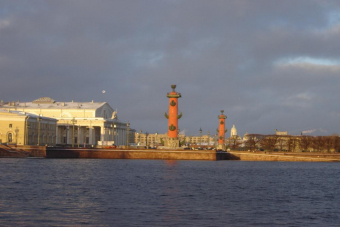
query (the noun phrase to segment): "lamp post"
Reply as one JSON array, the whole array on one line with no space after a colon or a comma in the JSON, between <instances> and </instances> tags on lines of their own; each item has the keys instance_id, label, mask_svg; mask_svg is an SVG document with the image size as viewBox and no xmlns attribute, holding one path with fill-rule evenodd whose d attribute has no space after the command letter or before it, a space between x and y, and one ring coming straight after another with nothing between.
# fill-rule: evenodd
<instances>
[{"instance_id":1,"label":"lamp post","mask_svg":"<svg viewBox=\"0 0 340 227\"><path fill-rule=\"evenodd\" d=\"M141 143L142 130L140 130L139 133L139 138L138 145L142 144Z\"/></svg>"},{"instance_id":2,"label":"lamp post","mask_svg":"<svg viewBox=\"0 0 340 227\"><path fill-rule=\"evenodd\" d=\"M216 132L214 139L215 137L214 145L216 149L217 147L217 133Z\"/></svg>"},{"instance_id":3,"label":"lamp post","mask_svg":"<svg viewBox=\"0 0 340 227\"><path fill-rule=\"evenodd\" d=\"M40 124L41 118L39 115L37 119L38 121L38 146L40 146Z\"/></svg>"},{"instance_id":4,"label":"lamp post","mask_svg":"<svg viewBox=\"0 0 340 227\"><path fill-rule=\"evenodd\" d=\"M29 140L28 142L29 138L29 131L28 131L30 127L29 124L29 116L27 116L26 119L26 128L25 141L24 145L28 145L29 144Z\"/></svg>"},{"instance_id":5,"label":"lamp post","mask_svg":"<svg viewBox=\"0 0 340 227\"><path fill-rule=\"evenodd\" d=\"M115 123L113 126L113 140L115 145L117 146L118 144L118 140L116 144L116 137L115 139L116 135L116 130L117 126Z\"/></svg>"},{"instance_id":6,"label":"lamp post","mask_svg":"<svg viewBox=\"0 0 340 227\"><path fill-rule=\"evenodd\" d=\"M145 133L146 137L146 149L148 149L148 145L147 140L149 133L147 132Z\"/></svg>"},{"instance_id":7,"label":"lamp post","mask_svg":"<svg viewBox=\"0 0 340 227\"><path fill-rule=\"evenodd\" d=\"M16 142L15 142L17 146L18 142L18 136L19 130L16 126L15 132Z\"/></svg>"},{"instance_id":8,"label":"lamp post","mask_svg":"<svg viewBox=\"0 0 340 227\"><path fill-rule=\"evenodd\" d=\"M199 129L200 135L200 146L202 146L202 129L201 128Z\"/></svg>"},{"instance_id":9,"label":"lamp post","mask_svg":"<svg viewBox=\"0 0 340 227\"><path fill-rule=\"evenodd\" d=\"M80 127L78 124L77 131L77 144L79 149L80 143L79 145L80 138L79 134L80 136Z\"/></svg>"},{"instance_id":10,"label":"lamp post","mask_svg":"<svg viewBox=\"0 0 340 227\"><path fill-rule=\"evenodd\" d=\"M76 121L74 116L73 119L71 121L73 126L72 139L72 148L74 148L74 146L75 140L74 142L75 138L75 128L74 127L76 122L77 124L77 119Z\"/></svg>"},{"instance_id":11,"label":"lamp post","mask_svg":"<svg viewBox=\"0 0 340 227\"><path fill-rule=\"evenodd\" d=\"M210 146L210 131L207 131L208 139L208 146Z\"/></svg>"},{"instance_id":12,"label":"lamp post","mask_svg":"<svg viewBox=\"0 0 340 227\"><path fill-rule=\"evenodd\" d=\"M131 123L127 122L127 149L129 145L129 128L130 124Z\"/></svg>"},{"instance_id":13,"label":"lamp post","mask_svg":"<svg viewBox=\"0 0 340 227\"><path fill-rule=\"evenodd\" d=\"M192 144L192 134L190 134L189 137L189 146L191 150Z\"/></svg>"},{"instance_id":14,"label":"lamp post","mask_svg":"<svg viewBox=\"0 0 340 227\"><path fill-rule=\"evenodd\" d=\"M156 144L155 146L157 149L158 145L158 136L157 138L158 134L156 131L155 136L155 140Z\"/></svg>"}]
</instances>

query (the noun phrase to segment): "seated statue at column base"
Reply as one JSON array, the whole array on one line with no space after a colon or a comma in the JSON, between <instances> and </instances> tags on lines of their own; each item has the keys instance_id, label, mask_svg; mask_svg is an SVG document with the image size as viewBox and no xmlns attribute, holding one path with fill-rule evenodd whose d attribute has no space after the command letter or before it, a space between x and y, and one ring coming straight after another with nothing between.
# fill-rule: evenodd
<instances>
[{"instance_id":1,"label":"seated statue at column base","mask_svg":"<svg viewBox=\"0 0 340 227\"><path fill-rule=\"evenodd\" d=\"M164 144L165 147L174 148L179 148L179 139L170 138L166 138L168 139L165 139Z\"/></svg>"},{"instance_id":2,"label":"seated statue at column base","mask_svg":"<svg viewBox=\"0 0 340 227\"><path fill-rule=\"evenodd\" d=\"M219 144L216 149L219 150L226 151L226 146L223 144Z\"/></svg>"}]
</instances>

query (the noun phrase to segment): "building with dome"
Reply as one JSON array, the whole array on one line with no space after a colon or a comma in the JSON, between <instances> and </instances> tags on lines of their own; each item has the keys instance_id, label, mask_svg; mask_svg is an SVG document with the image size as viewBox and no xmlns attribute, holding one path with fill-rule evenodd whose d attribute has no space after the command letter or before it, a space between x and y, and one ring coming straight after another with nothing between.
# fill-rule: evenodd
<instances>
[{"instance_id":1,"label":"building with dome","mask_svg":"<svg viewBox=\"0 0 340 227\"><path fill-rule=\"evenodd\" d=\"M230 137L237 136L237 130L234 124L233 127L231 129L230 133Z\"/></svg>"}]
</instances>

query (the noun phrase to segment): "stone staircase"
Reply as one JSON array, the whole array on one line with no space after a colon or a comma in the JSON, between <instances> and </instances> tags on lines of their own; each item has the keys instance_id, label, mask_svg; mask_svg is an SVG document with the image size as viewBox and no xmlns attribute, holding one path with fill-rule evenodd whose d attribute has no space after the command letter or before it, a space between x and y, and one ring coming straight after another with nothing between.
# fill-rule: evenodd
<instances>
[{"instance_id":1,"label":"stone staircase","mask_svg":"<svg viewBox=\"0 0 340 227\"><path fill-rule=\"evenodd\" d=\"M0 144L0 158L3 157L17 157L19 158L24 157L28 157L29 155L29 153L24 151L20 149L16 149L6 145L2 144Z\"/></svg>"}]
</instances>

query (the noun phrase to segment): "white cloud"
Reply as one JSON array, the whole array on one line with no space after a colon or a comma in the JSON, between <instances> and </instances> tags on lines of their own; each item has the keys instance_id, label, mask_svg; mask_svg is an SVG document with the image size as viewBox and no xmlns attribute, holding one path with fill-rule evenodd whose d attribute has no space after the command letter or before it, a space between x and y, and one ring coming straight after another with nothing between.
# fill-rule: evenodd
<instances>
[{"instance_id":1,"label":"white cloud","mask_svg":"<svg viewBox=\"0 0 340 227\"><path fill-rule=\"evenodd\" d=\"M289 58L285 58L281 59L276 62L277 65L299 65L308 64L312 65L331 66L339 66L340 64L340 60L335 59L319 58L315 58L307 56L301 56L299 57Z\"/></svg>"},{"instance_id":2,"label":"white cloud","mask_svg":"<svg viewBox=\"0 0 340 227\"><path fill-rule=\"evenodd\" d=\"M293 95L288 97L284 99L283 104L286 106L296 107L303 108L311 107L313 103L314 100L316 99L313 94L307 93L298 93L300 94Z\"/></svg>"},{"instance_id":3,"label":"white cloud","mask_svg":"<svg viewBox=\"0 0 340 227\"><path fill-rule=\"evenodd\" d=\"M319 73L317 74L324 75L329 75L329 73L334 74L340 73L340 63L336 64L335 63L336 61L329 60L325 59L316 60L308 62L308 61L301 61L292 60L285 62L276 62L275 64L275 68L279 70L299 70L311 72L314 74Z\"/></svg>"},{"instance_id":4,"label":"white cloud","mask_svg":"<svg viewBox=\"0 0 340 227\"><path fill-rule=\"evenodd\" d=\"M10 20L8 19L0 19L0 29L6 28L6 27L10 26Z\"/></svg>"}]
</instances>

